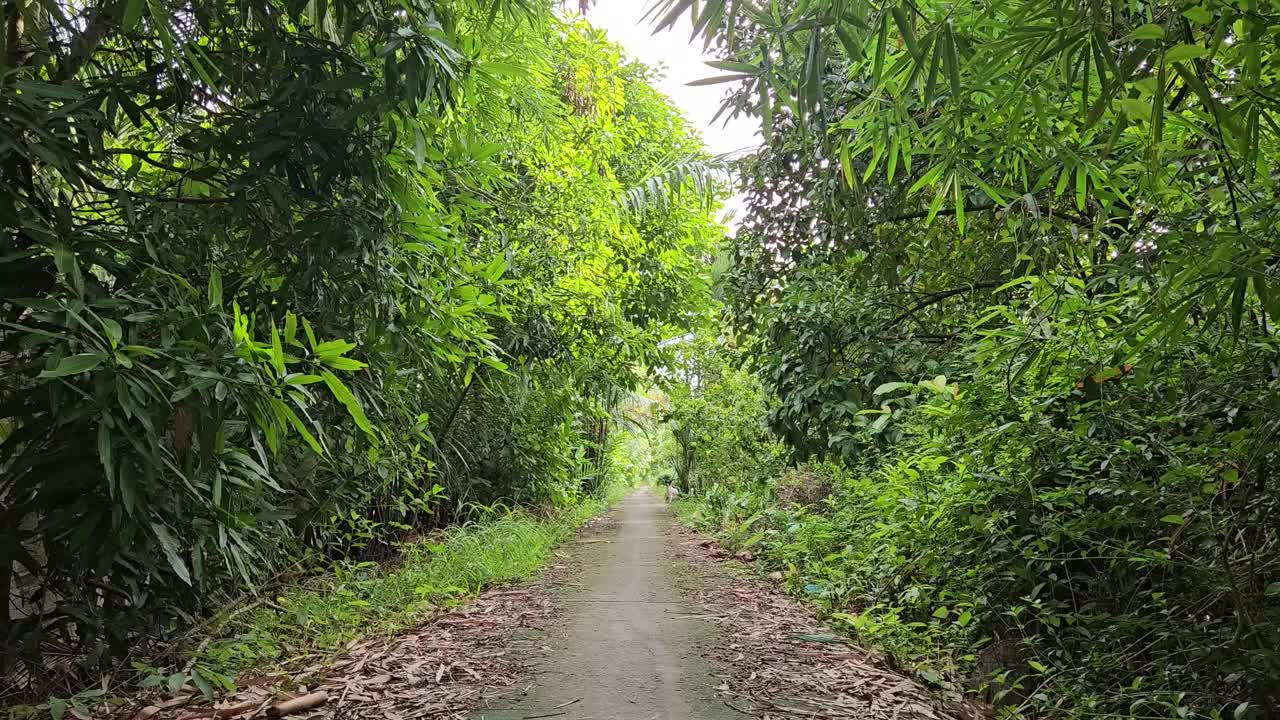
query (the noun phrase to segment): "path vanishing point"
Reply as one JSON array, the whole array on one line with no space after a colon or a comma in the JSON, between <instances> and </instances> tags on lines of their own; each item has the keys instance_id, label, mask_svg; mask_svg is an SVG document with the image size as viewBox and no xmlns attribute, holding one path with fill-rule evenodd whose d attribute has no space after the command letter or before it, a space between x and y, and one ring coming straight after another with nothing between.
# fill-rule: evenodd
<instances>
[{"instance_id":1,"label":"path vanishing point","mask_svg":"<svg viewBox=\"0 0 1280 720\"><path fill-rule=\"evenodd\" d=\"M473 720L528 720L541 717L565 720L741 720L742 716L721 702L714 693L716 681L702 655L713 634L710 626L696 617L700 611L677 590L674 563L664 554L665 534L673 519L663 501L650 489L637 490L620 503L611 516L616 520L601 532L571 544L567 580L555 589L555 600L563 610L559 623L536 636L541 649L534 663L535 674L525 685L527 692L508 694L472 715Z\"/></svg>"}]
</instances>

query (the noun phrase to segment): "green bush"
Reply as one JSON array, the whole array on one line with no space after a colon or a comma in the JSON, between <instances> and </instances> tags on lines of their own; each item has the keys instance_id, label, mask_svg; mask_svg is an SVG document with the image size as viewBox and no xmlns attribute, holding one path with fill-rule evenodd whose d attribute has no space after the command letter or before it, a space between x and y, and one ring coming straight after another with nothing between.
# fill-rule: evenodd
<instances>
[{"instance_id":1,"label":"green bush","mask_svg":"<svg viewBox=\"0 0 1280 720\"><path fill-rule=\"evenodd\" d=\"M1077 404L1060 423L1037 412L1038 401L1017 402L992 386L923 383L909 388L921 396L915 408L893 413L903 439L864 463L823 462L805 469L831 487L831 496L814 506L782 502L787 481L720 487L701 498L700 516L737 546L755 550L764 570L781 572L788 589L825 609L833 619L933 682L958 690L975 689L1009 707L1031 713L1129 713L1172 717L1265 708L1275 695L1280 594L1275 578L1280 561L1267 525L1280 507L1275 495L1243 481L1237 464L1248 462L1239 428L1257 420L1212 403L1178 415L1154 414L1168 400L1166 379L1133 380L1105 404ZM1212 383L1211 368L1186 365L1180 370Z\"/></svg>"}]
</instances>

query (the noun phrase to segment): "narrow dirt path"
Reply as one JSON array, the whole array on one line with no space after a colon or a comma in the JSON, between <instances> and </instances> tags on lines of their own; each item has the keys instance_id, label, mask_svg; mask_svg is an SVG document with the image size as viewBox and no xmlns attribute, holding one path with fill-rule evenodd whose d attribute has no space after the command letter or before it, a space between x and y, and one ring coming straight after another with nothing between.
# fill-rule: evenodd
<instances>
[{"instance_id":1,"label":"narrow dirt path","mask_svg":"<svg viewBox=\"0 0 1280 720\"><path fill-rule=\"evenodd\" d=\"M210 708L192 691L167 699L143 694L110 715L135 720L208 720L212 717L257 720L273 704L294 696L321 696L314 707L293 716L301 720L706 720L846 720L977 720L990 717L990 709L964 703L940 704L934 693L823 625L808 608L786 595L778 585L749 572L746 552L733 559L712 540L679 526L655 491L638 489L606 515L590 522L556 557L542 578L487 590L471 602L441 612L416 628L391 636L371 635L348 646L338 657L300 656L289 666L256 678L242 678L242 688Z\"/></svg>"},{"instance_id":2,"label":"narrow dirt path","mask_svg":"<svg viewBox=\"0 0 1280 720\"><path fill-rule=\"evenodd\" d=\"M526 691L494 699L489 708L474 712L472 720L523 720L542 717L564 720L717 720L743 717L717 697L715 688L719 682L705 658L713 639L714 628L699 618L702 610L679 589L671 558L664 552L672 517L662 500L651 489L637 490L620 503L596 532L584 534L572 544L559 582L552 590L554 603L561 609L560 619L540 637L541 656L533 661L534 674Z\"/></svg>"}]
</instances>

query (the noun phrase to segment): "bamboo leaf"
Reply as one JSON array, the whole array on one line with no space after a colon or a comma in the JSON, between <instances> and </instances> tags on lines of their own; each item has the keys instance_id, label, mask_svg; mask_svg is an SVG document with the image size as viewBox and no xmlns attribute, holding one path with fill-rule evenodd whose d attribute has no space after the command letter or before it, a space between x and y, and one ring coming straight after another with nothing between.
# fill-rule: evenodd
<instances>
[{"instance_id":1,"label":"bamboo leaf","mask_svg":"<svg viewBox=\"0 0 1280 720\"><path fill-rule=\"evenodd\" d=\"M210 272L208 291L208 302L210 307L215 308L221 308L223 304L223 291L222 278L220 273L216 268Z\"/></svg>"},{"instance_id":2,"label":"bamboo leaf","mask_svg":"<svg viewBox=\"0 0 1280 720\"><path fill-rule=\"evenodd\" d=\"M323 379L330 391L346 408L348 412L359 428L372 438L374 434L373 428L356 397L336 375L326 369L322 374Z\"/></svg>"},{"instance_id":3,"label":"bamboo leaf","mask_svg":"<svg viewBox=\"0 0 1280 720\"><path fill-rule=\"evenodd\" d=\"M104 474L109 485L114 483L115 474L111 431L104 418L99 420L97 431L97 447L99 460L103 468Z\"/></svg>"},{"instance_id":4,"label":"bamboo leaf","mask_svg":"<svg viewBox=\"0 0 1280 720\"><path fill-rule=\"evenodd\" d=\"M911 23L908 17L905 9L901 6L895 6L890 10L893 17L910 55L919 62L922 58L920 48Z\"/></svg>"},{"instance_id":5,"label":"bamboo leaf","mask_svg":"<svg viewBox=\"0 0 1280 720\"><path fill-rule=\"evenodd\" d=\"M695 87L702 86L706 86L748 80L752 79L756 75L746 74L729 74L704 78L688 82L686 85Z\"/></svg>"},{"instance_id":6,"label":"bamboo leaf","mask_svg":"<svg viewBox=\"0 0 1280 720\"><path fill-rule=\"evenodd\" d=\"M873 86L879 87L883 78L883 71L888 42L888 18L886 14L881 12L871 79Z\"/></svg>"},{"instance_id":7,"label":"bamboo leaf","mask_svg":"<svg viewBox=\"0 0 1280 720\"><path fill-rule=\"evenodd\" d=\"M963 94L963 90L960 77L959 63L956 50L954 36L949 25L945 37L946 62L945 63L950 79L953 97L960 98Z\"/></svg>"},{"instance_id":8,"label":"bamboo leaf","mask_svg":"<svg viewBox=\"0 0 1280 720\"><path fill-rule=\"evenodd\" d=\"M192 585L191 578L185 562L182 558L178 542L168 528L161 523L153 522L149 525L160 543L163 552L172 570L186 585Z\"/></svg>"},{"instance_id":9,"label":"bamboo leaf","mask_svg":"<svg viewBox=\"0 0 1280 720\"><path fill-rule=\"evenodd\" d=\"M715 60L717 61L706 61L705 64L713 68L727 71L735 73L740 73L752 75L760 75L761 69L759 66L744 62Z\"/></svg>"},{"instance_id":10,"label":"bamboo leaf","mask_svg":"<svg viewBox=\"0 0 1280 720\"><path fill-rule=\"evenodd\" d=\"M940 190L936 192L930 207L926 220L926 226L931 226L942 206L944 201L948 196L954 176L949 176L946 183Z\"/></svg>"},{"instance_id":11,"label":"bamboo leaf","mask_svg":"<svg viewBox=\"0 0 1280 720\"><path fill-rule=\"evenodd\" d=\"M285 362L280 334L274 321L271 322L271 357L272 365L275 370L278 377L283 377L285 373Z\"/></svg>"}]
</instances>

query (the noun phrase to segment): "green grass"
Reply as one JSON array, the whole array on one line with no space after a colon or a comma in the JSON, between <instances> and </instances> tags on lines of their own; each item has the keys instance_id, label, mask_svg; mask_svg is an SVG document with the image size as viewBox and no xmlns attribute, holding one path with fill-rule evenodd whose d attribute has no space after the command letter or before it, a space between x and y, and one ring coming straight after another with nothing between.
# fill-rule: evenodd
<instances>
[{"instance_id":1,"label":"green grass","mask_svg":"<svg viewBox=\"0 0 1280 720\"><path fill-rule=\"evenodd\" d=\"M229 622L217 640L208 643L197 655L195 682L227 686L232 676L246 670L282 662L303 654L337 652L355 638L380 633L393 633L421 622L440 608L458 604L493 585L524 578L538 572L556 545L568 538L576 528L626 492L626 487L612 488L604 499L588 499L549 518L538 518L524 511L510 511L476 523L448 529L426 541L406 545L399 564L387 567L371 563L340 565L330 574L285 593ZM155 672L152 683L162 682L165 676Z\"/></svg>"}]
</instances>

